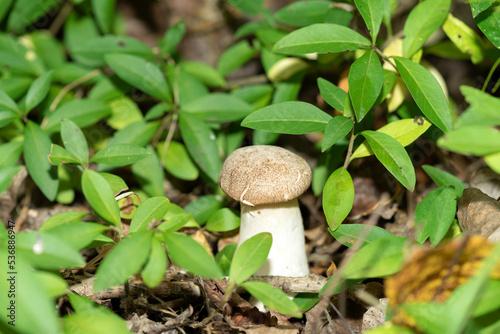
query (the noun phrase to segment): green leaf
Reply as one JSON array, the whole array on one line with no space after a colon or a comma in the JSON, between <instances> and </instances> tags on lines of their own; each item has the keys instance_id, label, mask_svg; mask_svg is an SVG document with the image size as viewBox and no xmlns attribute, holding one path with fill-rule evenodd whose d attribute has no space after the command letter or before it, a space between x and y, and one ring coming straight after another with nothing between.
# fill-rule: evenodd
<instances>
[{"instance_id":1,"label":"green leaf","mask_svg":"<svg viewBox=\"0 0 500 334\"><path fill-rule=\"evenodd\" d=\"M54 215L45 221L39 230L42 231L47 231L60 225L67 223L72 223L81 221L84 217L88 215L88 213L79 211L69 211L67 212L62 212Z\"/></svg>"},{"instance_id":2,"label":"green leaf","mask_svg":"<svg viewBox=\"0 0 500 334\"><path fill-rule=\"evenodd\" d=\"M322 78L318 78L317 82L319 87L320 93L324 100L332 107L341 111L345 110L344 109L344 104L347 94L345 91L326 80Z\"/></svg>"},{"instance_id":3,"label":"green leaf","mask_svg":"<svg viewBox=\"0 0 500 334\"><path fill-rule=\"evenodd\" d=\"M53 72L52 71L48 71L33 81L27 93L26 98L25 105L25 109L27 112L31 110L40 104L47 95L49 91L50 86Z\"/></svg>"},{"instance_id":4,"label":"green leaf","mask_svg":"<svg viewBox=\"0 0 500 334\"><path fill-rule=\"evenodd\" d=\"M115 129L120 130L131 124L136 123L142 120L143 116L141 111L138 105L131 99L125 96L121 96L106 102L110 105L110 107L112 112L110 117L106 121L108 125Z\"/></svg>"},{"instance_id":5,"label":"green leaf","mask_svg":"<svg viewBox=\"0 0 500 334\"><path fill-rule=\"evenodd\" d=\"M397 140L386 134L369 130L361 133L364 136L371 148L377 158L396 179L406 188L411 191L413 191L415 186L416 180L415 171L411 161L405 149Z\"/></svg>"},{"instance_id":6,"label":"green leaf","mask_svg":"<svg viewBox=\"0 0 500 334\"><path fill-rule=\"evenodd\" d=\"M232 259L234 255L235 251L237 247L237 243L231 243L226 246L220 251L217 253L215 257L216 261L221 268L224 274L224 276L228 276Z\"/></svg>"},{"instance_id":7,"label":"green leaf","mask_svg":"<svg viewBox=\"0 0 500 334\"><path fill-rule=\"evenodd\" d=\"M85 265L85 261L80 253L70 244L47 232L31 231L17 234L16 247L16 251L19 257L30 263L32 267L37 268L51 270L58 270L62 268L76 268Z\"/></svg>"},{"instance_id":8,"label":"green leaf","mask_svg":"<svg viewBox=\"0 0 500 334\"><path fill-rule=\"evenodd\" d=\"M486 155L484 158L485 163L494 171L498 174L500 174L500 151L499 153L489 154L491 155Z\"/></svg>"},{"instance_id":9,"label":"green leaf","mask_svg":"<svg viewBox=\"0 0 500 334\"><path fill-rule=\"evenodd\" d=\"M164 278L168 263L167 255L163 245L161 241L157 237L153 237L152 242L151 251L148 260L141 273L142 278L148 287L154 287L158 285Z\"/></svg>"},{"instance_id":10,"label":"green leaf","mask_svg":"<svg viewBox=\"0 0 500 334\"><path fill-rule=\"evenodd\" d=\"M346 168L341 167L331 174L326 183L323 190L323 208L327 222L331 230L335 231L348 215L352 208L354 200L354 187L352 179Z\"/></svg>"},{"instance_id":11,"label":"green leaf","mask_svg":"<svg viewBox=\"0 0 500 334\"><path fill-rule=\"evenodd\" d=\"M448 186L452 186L455 190L457 198L459 198L462 196L463 190L468 187L454 175L442 170L430 165L423 165L422 167L431 179L440 187Z\"/></svg>"},{"instance_id":12,"label":"green leaf","mask_svg":"<svg viewBox=\"0 0 500 334\"><path fill-rule=\"evenodd\" d=\"M461 52L465 53L470 55L471 60L474 64L478 64L482 62L483 58L483 42L479 36L468 26L464 22L459 19L455 17L450 13L447 18L442 27L445 33Z\"/></svg>"},{"instance_id":13,"label":"green leaf","mask_svg":"<svg viewBox=\"0 0 500 334\"><path fill-rule=\"evenodd\" d=\"M435 125L444 132L449 132L452 128L452 123L450 111L447 100L441 87L436 78L426 69L422 66L413 62L407 58L399 57L393 57L396 63L397 68L400 74L416 103L425 116Z\"/></svg>"},{"instance_id":14,"label":"green leaf","mask_svg":"<svg viewBox=\"0 0 500 334\"><path fill-rule=\"evenodd\" d=\"M196 275L206 278L219 279L222 277L222 272L219 266L215 262L214 260L201 245L188 236L183 234L164 233L163 236L164 241L167 246L169 256L175 264L191 272Z\"/></svg>"},{"instance_id":15,"label":"green leaf","mask_svg":"<svg viewBox=\"0 0 500 334\"><path fill-rule=\"evenodd\" d=\"M151 196L164 196L164 189L163 187L165 176L158 157L153 148L149 146L147 149L151 154L147 157L131 165L131 169L137 182L141 185L141 188L145 191Z\"/></svg>"},{"instance_id":16,"label":"green leaf","mask_svg":"<svg viewBox=\"0 0 500 334\"><path fill-rule=\"evenodd\" d=\"M187 204L184 208L186 212L191 213L198 223L202 224L207 221L207 219L219 209L223 206L223 204L220 197L216 195L205 195Z\"/></svg>"},{"instance_id":17,"label":"green leaf","mask_svg":"<svg viewBox=\"0 0 500 334\"><path fill-rule=\"evenodd\" d=\"M227 2L236 7L245 13L252 15L256 15L263 11L263 0L246 1L244 0L227 0L229 1Z\"/></svg>"},{"instance_id":18,"label":"green leaf","mask_svg":"<svg viewBox=\"0 0 500 334\"><path fill-rule=\"evenodd\" d=\"M225 76L243 65L249 61L259 50L253 48L245 39L233 45L224 51L225 52L221 55L217 64L217 70L221 75Z\"/></svg>"},{"instance_id":19,"label":"green leaf","mask_svg":"<svg viewBox=\"0 0 500 334\"><path fill-rule=\"evenodd\" d=\"M15 292L15 298L9 298L10 284L11 273L4 269L7 265L7 243L0 245L0 258L4 259L4 264L0 273L0 290L4 292L4 296L0 296L0 302L5 309L4 315L0 321L0 327L3 333L28 333L33 332L34 327L38 331L45 333L61 333L60 323L56 309L55 301L51 296L43 284L39 279L38 271L34 271L29 263L17 253L16 263ZM6 309L10 306L11 301L15 302L15 327L6 323L14 319L10 319L10 310ZM29 322L22 321L21 319L29 319Z\"/></svg>"},{"instance_id":20,"label":"green leaf","mask_svg":"<svg viewBox=\"0 0 500 334\"><path fill-rule=\"evenodd\" d=\"M477 156L482 156L498 152L500 152L500 132L493 128L478 126L464 126L446 134L438 139L438 146L457 153L474 155Z\"/></svg>"},{"instance_id":21,"label":"green leaf","mask_svg":"<svg viewBox=\"0 0 500 334\"><path fill-rule=\"evenodd\" d=\"M183 144L175 141L171 141L165 154L162 160L164 166L166 171L176 177L182 180L188 180L192 181L197 179L199 175L199 171L195 164L189 155L188 152ZM164 143L160 143L157 147L158 156L163 154Z\"/></svg>"},{"instance_id":22,"label":"green leaf","mask_svg":"<svg viewBox=\"0 0 500 334\"><path fill-rule=\"evenodd\" d=\"M448 187L440 187L427 194L425 198L420 201L415 210L415 226L417 230L417 234L415 240L420 243L423 244L428 237L430 240L433 245L437 245L445 236L455 217L457 205L456 195L455 191L452 187L446 186Z\"/></svg>"},{"instance_id":23,"label":"green leaf","mask_svg":"<svg viewBox=\"0 0 500 334\"><path fill-rule=\"evenodd\" d=\"M51 165L47 157L51 151L51 142L49 136L35 123L29 120L26 125L23 151L25 163L28 171L32 179L45 196L51 201L52 201L56 198L59 182L57 175L57 169Z\"/></svg>"},{"instance_id":24,"label":"green leaf","mask_svg":"<svg viewBox=\"0 0 500 334\"><path fill-rule=\"evenodd\" d=\"M68 283L63 279L59 273L53 273L42 271L35 271L36 280L40 282L42 287L48 294L50 298L58 298L65 294L68 288Z\"/></svg>"},{"instance_id":25,"label":"green leaf","mask_svg":"<svg viewBox=\"0 0 500 334\"><path fill-rule=\"evenodd\" d=\"M166 75L172 87L176 87L176 92L178 95L177 99L179 107L183 107L187 104L204 96L209 95L209 91L207 87L195 76L185 71L181 68L173 66L166 66Z\"/></svg>"},{"instance_id":26,"label":"green leaf","mask_svg":"<svg viewBox=\"0 0 500 334\"><path fill-rule=\"evenodd\" d=\"M21 154L23 150L23 141L11 141L0 145L0 168L14 166L19 160Z\"/></svg>"},{"instance_id":27,"label":"green leaf","mask_svg":"<svg viewBox=\"0 0 500 334\"><path fill-rule=\"evenodd\" d=\"M483 33L491 42L496 48L500 48L500 14L498 11L498 3L496 3L496 6L492 6L485 10L480 13L476 16L474 16L474 20L479 28ZM475 3L471 0L471 7ZM487 1L491 4L493 2Z\"/></svg>"},{"instance_id":28,"label":"green leaf","mask_svg":"<svg viewBox=\"0 0 500 334\"><path fill-rule=\"evenodd\" d=\"M329 121L332 117L313 105L308 103L297 101L290 101L288 102L276 103L256 111L245 118L240 125L254 129L264 130L276 133L291 134L304 134L324 130Z\"/></svg>"},{"instance_id":29,"label":"green leaf","mask_svg":"<svg viewBox=\"0 0 500 334\"><path fill-rule=\"evenodd\" d=\"M94 313L78 312L67 315L62 318L65 333L84 334L88 333L99 334L115 333L116 334L128 334L132 333L128 330L127 323L122 319L117 316L101 313ZM89 319L93 319L90 322Z\"/></svg>"},{"instance_id":30,"label":"green leaf","mask_svg":"<svg viewBox=\"0 0 500 334\"><path fill-rule=\"evenodd\" d=\"M192 101L182 106L182 112L186 113L193 114L206 121L227 122L236 121L242 119L253 111L250 105L235 96L222 93L211 93L213 94L206 95Z\"/></svg>"},{"instance_id":31,"label":"green leaf","mask_svg":"<svg viewBox=\"0 0 500 334\"><path fill-rule=\"evenodd\" d=\"M6 167L0 168L0 193L2 193L9 188L9 187L13 181L13 176L22 170L22 166L9 166L11 167Z\"/></svg>"},{"instance_id":32,"label":"green leaf","mask_svg":"<svg viewBox=\"0 0 500 334\"><path fill-rule=\"evenodd\" d=\"M427 0L420 3L412 9L404 25L403 33L405 37L403 40L403 56L410 57L421 48L434 31L438 29L445 20L449 12L451 0Z\"/></svg>"},{"instance_id":33,"label":"green leaf","mask_svg":"<svg viewBox=\"0 0 500 334\"><path fill-rule=\"evenodd\" d=\"M50 229L47 233L52 235L65 242L73 248L79 250L86 248L92 242L104 231L109 229L108 227L101 224L86 222L75 222L71 223L64 223L54 227Z\"/></svg>"},{"instance_id":34,"label":"green leaf","mask_svg":"<svg viewBox=\"0 0 500 334\"><path fill-rule=\"evenodd\" d=\"M21 112L18 107L16 103L4 90L0 89L0 111L12 111L18 114L22 113Z\"/></svg>"},{"instance_id":35,"label":"green leaf","mask_svg":"<svg viewBox=\"0 0 500 334\"><path fill-rule=\"evenodd\" d=\"M355 3L358 10L363 18L372 38L372 43L375 44L376 40L383 18L385 1L354 0Z\"/></svg>"},{"instance_id":36,"label":"green leaf","mask_svg":"<svg viewBox=\"0 0 500 334\"><path fill-rule=\"evenodd\" d=\"M113 57L116 55L128 55L135 58L140 59L144 62L147 60L153 60L155 56L151 48L147 45L135 38L125 36L107 35L105 36L92 36L76 45L71 48L73 55L78 57L78 59L83 56L86 60L83 64L93 67L101 67L107 64L109 65L107 58L108 56ZM143 72L144 76L148 76L151 71Z\"/></svg>"},{"instance_id":37,"label":"green leaf","mask_svg":"<svg viewBox=\"0 0 500 334\"><path fill-rule=\"evenodd\" d=\"M0 21L2 21L5 17L5 16L11 7L13 2L13 0L5 0L0 3Z\"/></svg>"},{"instance_id":38,"label":"green leaf","mask_svg":"<svg viewBox=\"0 0 500 334\"><path fill-rule=\"evenodd\" d=\"M168 28L163 37L159 42L160 50L163 56L172 55L176 48L183 38L186 32L186 24L184 19L183 19Z\"/></svg>"},{"instance_id":39,"label":"green leaf","mask_svg":"<svg viewBox=\"0 0 500 334\"><path fill-rule=\"evenodd\" d=\"M294 31L287 35L275 44L273 50L274 52L298 55L316 52L320 54L328 53L341 52L349 50L365 49L369 48L370 41L355 31L345 26L334 24L322 23L324 24L314 24Z\"/></svg>"},{"instance_id":40,"label":"green leaf","mask_svg":"<svg viewBox=\"0 0 500 334\"><path fill-rule=\"evenodd\" d=\"M472 87L466 86L460 86L461 93L465 96L465 100L470 104L475 113L479 114L486 118L489 123L489 125L494 126L500 125L500 98L494 97L486 93Z\"/></svg>"},{"instance_id":41,"label":"green leaf","mask_svg":"<svg viewBox=\"0 0 500 334\"><path fill-rule=\"evenodd\" d=\"M129 233L133 233L145 230L150 222L154 219L158 221L162 220L164 215L166 214L169 208L170 201L166 197L161 196L157 197L152 197L141 203L135 212L130 224Z\"/></svg>"},{"instance_id":42,"label":"green leaf","mask_svg":"<svg viewBox=\"0 0 500 334\"><path fill-rule=\"evenodd\" d=\"M151 153L144 148L140 147L136 145L128 144L117 144L115 145L109 146L97 152L90 160L90 162L101 163L107 164L115 166L123 166L131 164L141 160L149 156Z\"/></svg>"},{"instance_id":43,"label":"green leaf","mask_svg":"<svg viewBox=\"0 0 500 334\"><path fill-rule=\"evenodd\" d=\"M44 64L46 64L49 69L54 69L62 65L66 62L66 55L64 47L62 42L47 30L36 30L30 34L31 39L37 54L39 55Z\"/></svg>"},{"instance_id":44,"label":"green leaf","mask_svg":"<svg viewBox=\"0 0 500 334\"><path fill-rule=\"evenodd\" d=\"M240 225L240 220L239 213L235 212L235 211L228 208L223 208L218 210L210 216L206 224L207 230L213 232L224 232L233 230L237 229Z\"/></svg>"},{"instance_id":45,"label":"green leaf","mask_svg":"<svg viewBox=\"0 0 500 334\"><path fill-rule=\"evenodd\" d=\"M377 239L370 243L365 244L361 249L356 252L346 266L343 272L342 277L346 279L358 279L380 277L391 275L399 271L405 259L405 249L407 245L408 239L401 237L391 236Z\"/></svg>"},{"instance_id":46,"label":"green leaf","mask_svg":"<svg viewBox=\"0 0 500 334\"><path fill-rule=\"evenodd\" d=\"M240 285L254 274L265 262L268 256L272 243L272 235L266 232L262 232L248 239L239 246L233 256L229 273L230 282L235 284Z\"/></svg>"},{"instance_id":47,"label":"green leaf","mask_svg":"<svg viewBox=\"0 0 500 334\"><path fill-rule=\"evenodd\" d=\"M108 142L107 146L112 146L118 144L132 144L143 147L148 144L154 135L160 124L161 123L157 121L151 122L139 121L128 125L124 128L115 132L112 138Z\"/></svg>"},{"instance_id":48,"label":"green leaf","mask_svg":"<svg viewBox=\"0 0 500 334\"><path fill-rule=\"evenodd\" d=\"M286 315L290 315L297 318L302 318L302 314L297 304L296 304L291 300L288 297L282 290L274 288L272 285L266 282L252 281L244 282L241 286L245 289L254 297L263 302L265 306L272 310L275 310L281 313Z\"/></svg>"},{"instance_id":49,"label":"green leaf","mask_svg":"<svg viewBox=\"0 0 500 334\"><path fill-rule=\"evenodd\" d=\"M301 27L310 25L316 23L320 23L324 22L329 10L331 3L327 1L316 1L296 1L280 9L273 15L274 19L282 23L296 27Z\"/></svg>"},{"instance_id":50,"label":"green leaf","mask_svg":"<svg viewBox=\"0 0 500 334\"><path fill-rule=\"evenodd\" d=\"M89 151L86 139L82 131L75 123L68 119L63 119L61 123L61 136L65 149L77 157L82 165L87 165L89 158Z\"/></svg>"},{"instance_id":51,"label":"green leaf","mask_svg":"<svg viewBox=\"0 0 500 334\"><path fill-rule=\"evenodd\" d=\"M349 93L357 120L359 123L373 106L381 91L384 83L384 75L381 63L375 51L372 50L365 53L353 63L350 69L348 77L349 89Z\"/></svg>"},{"instance_id":52,"label":"green leaf","mask_svg":"<svg viewBox=\"0 0 500 334\"><path fill-rule=\"evenodd\" d=\"M101 172L100 175L103 176L111 188L115 196L123 191L124 191L129 189L127 185L124 180L120 177L114 174L103 172Z\"/></svg>"},{"instance_id":53,"label":"green leaf","mask_svg":"<svg viewBox=\"0 0 500 334\"><path fill-rule=\"evenodd\" d=\"M139 57L131 55L121 54L111 54L104 56L107 63L121 79L146 93L163 101L171 102L172 98L170 92L168 83L158 66Z\"/></svg>"},{"instance_id":54,"label":"green leaf","mask_svg":"<svg viewBox=\"0 0 500 334\"><path fill-rule=\"evenodd\" d=\"M339 242L348 247L352 247L360 238L362 245L374 242L376 240L381 238L395 236L394 234L381 227L362 224L342 224L334 231L330 230L331 235Z\"/></svg>"},{"instance_id":55,"label":"green leaf","mask_svg":"<svg viewBox=\"0 0 500 334\"><path fill-rule=\"evenodd\" d=\"M18 0L14 2L14 6L11 13L8 17L7 26L7 30L12 31L19 33L23 32L24 29L30 25L35 22L44 15L48 13L55 7L59 4L58 0L39 0L35 1L31 0Z\"/></svg>"},{"instance_id":56,"label":"green leaf","mask_svg":"<svg viewBox=\"0 0 500 334\"><path fill-rule=\"evenodd\" d=\"M108 34L112 32L114 22L115 10L115 0L92 0L91 3L94 15L95 15L96 21L100 29L104 34Z\"/></svg>"},{"instance_id":57,"label":"green leaf","mask_svg":"<svg viewBox=\"0 0 500 334\"><path fill-rule=\"evenodd\" d=\"M477 17L478 15L486 10L491 7L494 3L494 1L488 0L471 0L470 3L473 18Z\"/></svg>"},{"instance_id":58,"label":"green leaf","mask_svg":"<svg viewBox=\"0 0 500 334\"><path fill-rule=\"evenodd\" d=\"M106 222L113 224L121 229L120 211L111 188L102 175L92 170L84 170L82 177L82 190L85 197L96 213Z\"/></svg>"},{"instance_id":59,"label":"green leaf","mask_svg":"<svg viewBox=\"0 0 500 334\"><path fill-rule=\"evenodd\" d=\"M377 130L378 132L386 134L397 140L403 147L405 147L412 143L424 133L432 124L425 118L421 117L417 117L413 119L404 119L395 121L388 124ZM354 152L351 157L350 160L367 156L374 154L368 143L365 140Z\"/></svg>"},{"instance_id":60,"label":"green leaf","mask_svg":"<svg viewBox=\"0 0 500 334\"><path fill-rule=\"evenodd\" d=\"M193 75L203 82L206 85L210 87L221 87L226 85L226 81L219 71L204 63L197 61L186 61L181 63L181 68L185 71Z\"/></svg>"},{"instance_id":61,"label":"green leaf","mask_svg":"<svg viewBox=\"0 0 500 334\"><path fill-rule=\"evenodd\" d=\"M136 233L127 238L122 239L118 244L111 249L97 269L96 274L96 279L94 283L94 291L101 291L114 286L125 282L129 277L138 273L147 261L152 243L153 235L151 230Z\"/></svg>"},{"instance_id":62,"label":"green leaf","mask_svg":"<svg viewBox=\"0 0 500 334\"><path fill-rule=\"evenodd\" d=\"M179 207L172 203L168 212L164 217L164 222L157 227L158 230L164 232L175 232L181 228L185 226L199 226L193 218L192 219L193 214L186 213L183 209Z\"/></svg>"},{"instance_id":63,"label":"green leaf","mask_svg":"<svg viewBox=\"0 0 500 334\"><path fill-rule=\"evenodd\" d=\"M212 181L218 183L219 174L222 167L222 164L218 153L218 149L215 135L205 122L197 116L185 113L181 113L179 116L179 126L182 138L183 139L187 149L193 159Z\"/></svg>"},{"instance_id":64,"label":"green leaf","mask_svg":"<svg viewBox=\"0 0 500 334\"><path fill-rule=\"evenodd\" d=\"M52 144L51 147L50 153L47 157L49 161L52 165L57 166L63 164L72 163L76 163L81 164L81 161L76 157L68 151L62 147L56 144Z\"/></svg>"},{"instance_id":65,"label":"green leaf","mask_svg":"<svg viewBox=\"0 0 500 334\"><path fill-rule=\"evenodd\" d=\"M50 113L46 120L41 124L44 130L50 133L56 132L60 130L60 124L63 118L71 119L78 127L83 128L96 123L100 120L110 115L111 111L110 107L105 103L101 101L86 99L74 99L58 107L54 112Z\"/></svg>"}]
</instances>

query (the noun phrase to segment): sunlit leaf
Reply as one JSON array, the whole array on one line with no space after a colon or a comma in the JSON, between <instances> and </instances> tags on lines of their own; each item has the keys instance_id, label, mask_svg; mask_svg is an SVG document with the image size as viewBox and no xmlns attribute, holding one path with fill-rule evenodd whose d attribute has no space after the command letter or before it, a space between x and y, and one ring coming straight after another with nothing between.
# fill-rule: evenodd
<instances>
[{"instance_id":1,"label":"sunlit leaf","mask_svg":"<svg viewBox=\"0 0 500 334\"><path fill-rule=\"evenodd\" d=\"M369 48L370 41L355 31L347 27L341 25L325 23L315 24L294 31L284 37L275 44L273 51L280 53L293 54L297 55L318 52L319 54L328 53L341 52L349 50L365 49Z\"/></svg>"},{"instance_id":2,"label":"sunlit leaf","mask_svg":"<svg viewBox=\"0 0 500 334\"><path fill-rule=\"evenodd\" d=\"M430 240L433 245L437 245L443 238L446 234L455 216L457 204L455 190L451 187L441 187L436 189L435 189L428 194L420 201L415 210L415 225L417 232L415 240L420 243L423 243L428 237Z\"/></svg>"},{"instance_id":3,"label":"sunlit leaf","mask_svg":"<svg viewBox=\"0 0 500 334\"><path fill-rule=\"evenodd\" d=\"M45 196L51 201L52 201L56 198L59 182L57 175L57 171L56 167L52 166L47 157L51 151L51 142L49 136L35 123L29 120L26 125L23 154L27 169L32 179Z\"/></svg>"},{"instance_id":4,"label":"sunlit leaf","mask_svg":"<svg viewBox=\"0 0 500 334\"><path fill-rule=\"evenodd\" d=\"M256 111L245 118L241 124L242 126L257 129L264 130L276 133L293 134L302 134L324 130L331 116L322 111L313 105L308 103L297 101L290 101L288 102L276 103Z\"/></svg>"},{"instance_id":5,"label":"sunlit leaf","mask_svg":"<svg viewBox=\"0 0 500 334\"><path fill-rule=\"evenodd\" d=\"M323 190L323 208L327 222L331 230L335 231L348 215L352 208L354 200L354 187L352 179L348 171L343 167L341 167L331 174L326 183Z\"/></svg>"},{"instance_id":6,"label":"sunlit leaf","mask_svg":"<svg viewBox=\"0 0 500 334\"><path fill-rule=\"evenodd\" d=\"M240 285L242 283L254 274L265 262L272 244L272 234L264 232L255 235L244 242L237 248L234 254L229 272L230 282Z\"/></svg>"},{"instance_id":7,"label":"sunlit leaf","mask_svg":"<svg viewBox=\"0 0 500 334\"><path fill-rule=\"evenodd\" d=\"M123 284L129 277L138 273L147 261L149 255L152 242L153 234L151 230L136 233L128 237L123 239L107 253L102 262L97 269L96 274L96 279L94 282L94 291L101 291L119 284Z\"/></svg>"},{"instance_id":8,"label":"sunlit leaf","mask_svg":"<svg viewBox=\"0 0 500 334\"><path fill-rule=\"evenodd\" d=\"M424 133L432 124L425 118L421 117L417 117L413 119L404 119L392 122L377 130L377 132L384 133L394 138L404 147L412 143ZM366 140L355 150L351 157L351 161L356 158L368 156L374 154Z\"/></svg>"},{"instance_id":9,"label":"sunlit leaf","mask_svg":"<svg viewBox=\"0 0 500 334\"><path fill-rule=\"evenodd\" d=\"M450 131L452 127L451 115L447 101L443 91L436 78L426 69L422 66L413 62L407 58L399 57L393 57L399 72L412 96L422 112L430 121L444 132Z\"/></svg>"},{"instance_id":10,"label":"sunlit leaf","mask_svg":"<svg viewBox=\"0 0 500 334\"><path fill-rule=\"evenodd\" d=\"M375 51L369 51L365 53L353 63L350 69L348 77L349 89L349 93L354 111L358 122L362 120L368 112L373 106L382 89L384 81L384 76L382 66L378 57Z\"/></svg>"},{"instance_id":11,"label":"sunlit leaf","mask_svg":"<svg viewBox=\"0 0 500 334\"><path fill-rule=\"evenodd\" d=\"M191 272L202 277L216 279L222 278L222 272L219 266L215 262L214 260L201 245L185 234L163 233L163 239L167 246L169 256L175 264L186 269Z\"/></svg>"},{"instance_id":12,"label":"sunlit leaf","mask_svg":"<svg viewBox=\"0 0 500 334\"><path fill-rule=\"evenodd\" d=\"M412 192L415 186L416 180L415 171L409 156L405 149L397 140L386 134L379 132L368 130L361 133L368 142L372 150L377 158L396 179L405 187Z\"/></svg>"},{"instance_id":13,"label":"sunlit leaf","mask_svg":"<svg viewBox=\"0 0 500 334\"><path fill-rule=\"evenodd\" d=\"M494 128L478 126L463 126L446 134L438 139L438 145L441 147L454 152L479 156L500 152L500 132Z\"/></svg>"},{"instance_id":14,"label":"sunlit leaf","mask_svg":"<svg viewBox=\"0 0 500 334\"><path fill-rule=\"evenodd\" d=\"M135 212L130 225L129 232L132 233L145 230L150 222L154 219L160 221L167 212L169 207L170 201L166 197L160 196L158 197L153 197L149 198L142 203L140 205Z\"/></svg>"},{"instance_id":15,"label":"sunlit leaf","mask_svg":"<svg viewBox=\"0 0 500 334\"><path fill-rule=\"evenodd\" d=\"M290 315L297 318L302 318L302 314L297 304L296 304L291 300L288 297L282 290L275 288L270 284L266 282L252 281L244 282L241 286L247 290L252 296L263 302L265 306L272 310L275 310L283 314Z\"/></svg>"},{"instance_id":16,"label":"sunlit leaf","mask_svg":"<svg viewBox=\"0 0 500 334\"><path fill-rule=\"evenodd\" d=\"M186 113L181 113L179 116L179 124L181 135L188 151L193 159L198 165L208 176L212 181L218 183L219 174L222 167L222 163L218 153L218 149L215 135L205 122L197 116Z\"/></svg>"},{"instance_id":17,"label":"sunlit leaf","mask_svg":"<svg viewBox=\"0 0 500 334\"><path fill-rule=\"evenodd\" d=\"M111 188L104 178L98 173L92 170L84 170L82 177L82 190L85 197L91 206L99 216L107 222L113 224L121 229L120 211Z\"/></svg>"},{"instance_id":18,"label":"sunlit leaf","mask_svg":"<svg viewBox=\"0 0 500 334\"><path fill-rule=\"evenodd\" d=\"M451 0L428 0L421 2L412 9L404 25L403 33L405 37L403 40L403 56L410 57L417 51L418 51L436 29L438 29L445 20L449 11Z\"/></svg>"},{"instance_id":19,"label":"sunlit leaf","mask_svg":"<svg viewBox=\"0 0 500 334\"><path fill-rule=\"evenodd\" d=\"M383 18L385 1L354 0L356 7L362 16L364 20L372 38L372 43L375 43Z\"/></svg>"}]
</instances>

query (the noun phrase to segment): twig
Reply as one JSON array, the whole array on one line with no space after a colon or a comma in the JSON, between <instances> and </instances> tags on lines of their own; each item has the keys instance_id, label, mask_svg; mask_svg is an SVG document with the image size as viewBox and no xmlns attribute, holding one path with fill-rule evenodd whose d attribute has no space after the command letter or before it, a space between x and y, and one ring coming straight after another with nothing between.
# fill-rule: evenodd
<instances>
[{"instance_id":1,"label":"twig","mask_svg":"<svg viewBox=\"0 0 500 334\"><path fill-rule=\"evenodd\" d=\"M349 324L347 320L337 308L331 301L330 304L330 305L337 314L339 317L344 323L348 329L352 334L355 334L354 330L352 328ZM328 312L324 311L328 314Z\"/></svg>"},{"instance_id":2,"label":"twig","mask_svg":"<svg viewBox=\"0 0 500 334\"><path fill-rule=\"evenodd\" d=\"M66 20L67 16L70 14L74 7L74 5L72 1L67 1L58 14L51 25L48 30L52 36L58 35L57 34L63 25Z\"/></svg>"},{"instance_id":3,"label":"twig","mask_svg":"<svg viewBox=\"0 0 500 334\"><path fill-rule=\"evenodd\" d=\"M51 104L49 108L50 112L54 111L57 107L59 103L66 94L73 89L83 83L93 78L101 73L101 69L97 69L90 72L70 83L61 89L61 90Z\"/></svg>"},{"instance_id":4,"label":"twig","mask_svg":"<svg viewBox=\"0 0 500 334\"><path fill-rule=\"evenodd\" d=\"M347 154L346 155L343 167L344 167L346 170L349 164L352 153L354 140L355 137L354 134L354 119L352 116L351 119L353 123L353 128L352 128L350 133L350 137Z\"/></svg>"}]
</instances>

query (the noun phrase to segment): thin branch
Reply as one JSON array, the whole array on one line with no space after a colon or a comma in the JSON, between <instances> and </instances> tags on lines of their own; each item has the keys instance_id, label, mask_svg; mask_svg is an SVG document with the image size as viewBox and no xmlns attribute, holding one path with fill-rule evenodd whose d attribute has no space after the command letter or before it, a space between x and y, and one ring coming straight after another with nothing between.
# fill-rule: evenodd
<instances>
[{"instance_id":1,"label":"thin branch","mask_svg":"<svg viewBox=\"0 0 500 334\"><path fill-rule=\"evenodd\" d=\"M349 164L352 153L354 140L355 137L354 134L354 119L352 116L351 119L353 123L353 127L351 130L350 134L350 138L349 142L348 149L344 163L343 167L344 167L346 170Z\"/></svg>"},{"instance_id":2,"label":"thin branch","mask_svg":"<svg viewBox=\"0 0 500 334\"><path fill-rule=\"evenodd\" d=\"M95 77L101 73L101 69L97 69L90 72L70 83L61 89L61 90L51 104L49 108L51 112L55 110L62 99L67 93L81 84Z\"/></svg>"}]
</instances>

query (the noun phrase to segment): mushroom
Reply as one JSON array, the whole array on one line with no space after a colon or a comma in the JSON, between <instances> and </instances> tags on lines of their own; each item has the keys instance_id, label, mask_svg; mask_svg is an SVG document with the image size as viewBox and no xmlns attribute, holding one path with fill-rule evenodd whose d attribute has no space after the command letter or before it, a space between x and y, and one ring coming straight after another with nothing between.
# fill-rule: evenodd
<instances>
[{"instance_id":1,"label":"mushroom","mask_svg":"<svg viewBox=\"0 0 500 334\"><path fill-rule=\"evenodd\" d=\"M311 169L305 160L299 156L285 149L275 146L257 145L237 149L228 156L222 168L219 181L221 188L227 195L241 203L241 215L240 236L238 246L251 237L262 232L268 232L272 234L273 242L267 259L263 266L255 274L262 276L268 275L296 277L310 274L305 249L305 238L302 218L297 199L309 186L311 182Z\"/></svg>"}]
</instances>

